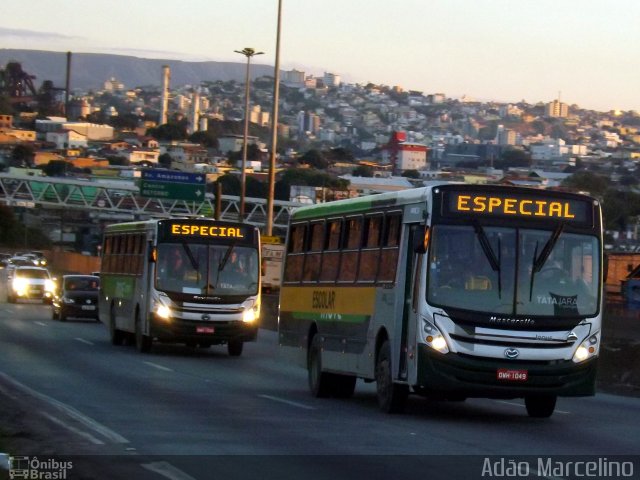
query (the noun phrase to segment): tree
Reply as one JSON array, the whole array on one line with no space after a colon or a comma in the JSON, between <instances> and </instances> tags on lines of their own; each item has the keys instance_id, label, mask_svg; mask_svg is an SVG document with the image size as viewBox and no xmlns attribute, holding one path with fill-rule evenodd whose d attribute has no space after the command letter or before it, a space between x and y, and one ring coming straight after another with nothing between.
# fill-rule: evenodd
<instances>
[{"instance_id":1,"label":"tree","mask_svg":"<svg viewBox=\"0 0 640 480\"><path fill-rule=\"evenodd\" d=\"M340 179L327 173L305 168L299 168L286 170L281 178L275 183L275 198L281 200L289 200L290 190L291 185L313 186L324 187L340 190L346 190L349 184L348 180Z\"/></svg>"},{"instance_id":2,"label":"tree","mask_svg":"<svg viewBox=\"0 0 640 480\"><path fill-rule=\"evenodd\" d=\"M298 159L300 164L308 165L313 168L321 170L326 170L329 165L329 163L321 152L315 149L311 149L304 154Z\"/></svg>"},{"instance_id":3,"label":"tree","mask_svg":"<svg viewBox=\"0 0 640 480\"><path fill-rule=\"evenodd\" d=\"M249 144L247 147L247 161L255 161L260 160L261 152L259 148L256 144ZM242 160L243 151L242 150L235 152L228 152L228 158L232 163L239 160Z\"/></svg>"},{"instance_id":4,"label":"tree","mask_svg":"<svg viewBox=\"0 0 640 480\"><path fill-rule=\"evenodd\" d=\"M158 164L163 167L166 168L171 168L172 160L172 159L171 155L167 153L162 153L158 158Z\"/></svg>"},{"instance_id":5,"label":"tree","mask_svg":"<svg viewBox=\"0 0 640 480\"><path fill-rule=\"evenodd\" d=\"M420 174L417 170L413 169L408 169L410 170L406 170L400 175L403 177L415 179L419 179L420 178Z\"/></svg>"},{"instance_id":6,"label":"tree","mask_svg":"<svg viewBox=\"0 0 640 480\"><path fill-rule=\"evenodd\" d=\"M42 167L43 172L50 177L54 177L65 176L67 172L73 171L74 165L64 160L51 160L48 164Z\"/></svg>"},{"instance_id":7,"label":"tree","mask_svg":"<svg viewBox=\"0 0 640 480\"><path fill-rule=\"evenodd\" d=\"M353 176L362 177L373 177L373 168L369 166L365 165L360 165L354 169L352 173Z\"/></svg>"},{"instance_id":8,"label":"tree","mask_svg":"<svg viewBox=\"0 0 640 480\"><path fill-rule=\"evenodd\" d=\"M581 191L585 191L595 196L603 197L609 186L609 181L606 177L589 172L583 172L585 171L575 173L563 181L561 185Z\"/></svg>"},{"instance_id":9,"label":"tree","mask_svg":"<svg viewBox=\"0 0 640 480\"><path fill-rule=\"evenodd\" d=\"M12 166L23 167L29 166L33 164L33 160L35 155L34 147L29 144L19 144L14 147L12 152L11 163Z\"/></svg>"},{"instance_id":10,"label":"tree","mask_svg":"<svg viewBox=\"0 0 640 480\"><path fill-rule=\"evenodd\" d=\"M201 131L195 132L189 137L189 141L200 144L206 147L213 148L218 148L218 139L215 133L211 129L206 131Z\"/></svg>"},{"instance_id":11,"label":"tree","mask_svg":"<svg viewBox=\"0 0 640 480\"><path fill-rule=\"evenodd\" d=\"M184 140L187 138L187 130L186 119L177 123L171 123L163 124L155 128L152 128L147 131L147 135L153 136L159 140L169 141Z\"/></svg>"},{"instance_id":12,"label":"tree","mask_svg":"<svg viewBox=\"0 0 640 480\"><path fill-rule=\"evenodd\" d=\"M502 153L501 158L494 163L494 167L504 169L511 167L528 167L531 163L531 158L529 154L523 150L515 148L509 148Z\"/></svg>"}]
</instances>

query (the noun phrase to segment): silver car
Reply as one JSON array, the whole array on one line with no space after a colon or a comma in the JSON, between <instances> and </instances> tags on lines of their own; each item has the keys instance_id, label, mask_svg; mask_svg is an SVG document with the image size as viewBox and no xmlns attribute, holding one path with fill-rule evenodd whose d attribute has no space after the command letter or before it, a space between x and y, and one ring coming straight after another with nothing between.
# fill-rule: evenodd
<instances>
[{"instance_id":1,"label":"silver car","mask_svg":"<svg viewBox=\"0 0 640 480\"><path fill-rule=\"evenodd\" d=\"M29 299L36 299L41 300L46 303L51 303L55 289L55 283L47 269L33 266L16 266L12 273L11 277L8 281L7 299L9 303L14 303L20 299L28 300Z\"/></svg>"}]
</instances>

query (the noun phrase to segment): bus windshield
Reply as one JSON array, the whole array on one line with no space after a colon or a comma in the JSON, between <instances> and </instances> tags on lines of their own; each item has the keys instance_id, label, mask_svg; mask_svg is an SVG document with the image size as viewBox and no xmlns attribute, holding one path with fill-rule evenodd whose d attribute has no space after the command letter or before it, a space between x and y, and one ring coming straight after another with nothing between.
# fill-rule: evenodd
<instances>
[{"instance_id":1,"label":"bus windshield","mask_svg":"<svg viewBox=\"0 0 640 480\"><path fill-rule=\"evenodd\" d=\"M257 248L233 245L219 245L188 243L159 243L157 250L156 289L167 292L218 296L255 295L258 291L259 270L258 253Z\"/></svg>"},{"instance_id":2,"label":"bus windshield","mask_svg":"<svg viewBox=\"0 0 640 480\"><path fill-rule=\"evenodd\" d=\"M428 302L433 305L494 314L559 317L593 316L597 313L599 297L598 280L599 270L598 241L595 236L577 234L564 232L561 226L554 231L482 226L476 225L465 226L439 225L432 226L429 256L429 267L426 293Z\"/></svg>"}]
</instances>

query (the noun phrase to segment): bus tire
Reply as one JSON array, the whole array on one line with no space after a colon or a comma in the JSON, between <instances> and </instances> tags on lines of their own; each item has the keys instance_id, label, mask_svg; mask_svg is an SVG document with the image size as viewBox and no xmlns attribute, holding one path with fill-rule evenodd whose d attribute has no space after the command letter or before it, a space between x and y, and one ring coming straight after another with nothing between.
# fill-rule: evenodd
<instances>
[{"instance_id":1,"label":"bus tire","mask_svg":"<svg viewBox=\"0 0 640 480\"><path fill-rule=\"evenodd\" d=\"M56 313L55 309L52 309L52 320L57 320L58 318L58 313Z\"/></svg>"},{"instance_id":2,"label":"bus tire","mask_svg":"<svg viewBox=\"0 0 640 480\"><path fill-rule=\"evenodd\" d=\"M152 344L152 338L149 336L143 334L141 324L139 313L136 313L135 324L135 344L138 351L142 353L146 353L150 351Z\"/></svg>"},{"instance_id":3,"label":"bus tire","mask_svg":"<svg viewBox=\"0 0 640 480\"><path fill-rule=\"evenodd\" d=\"M316 334L312 338L308 352L307 360L309 388L313 396L317 398L325 398L330 396L332 392L332 385L333 375L327 372L322 372L322 366L320 336Z\"/></svg>"},{"instance_id":4,"label":"bus tire","mask_svg":"<svg viewBox=\"0 0 640 480\"><path fill-rule=\"evenodd\" d=\"M235 356L233 357L241 356L243 349L244 342L240 340L232 340L228 342L227 347L228 352L229 356Z\"/></svg>"},{"instance_id":5,"label":"bus tire","mask_svg":"<svg viewBox=\"0 0 640 480\"><path fill-rule=\"evenodd\" d=\"M382 344L378 353L375 371L376 387L377 392L378 404L381 410L387 413L402 413L405 409L409 392L409 388L407 385L397 384L393 382L392 373L391 350L388 340L385 340Z\"/></svg>"},{"instance_id":6,"label":"bus tire","mask_svg":"<svg viewBox=\"0 0 640 480\"><path fill-rule=\"evenodd\" d=\"M535 418L547 418L551 416L555 409L557 398L555 395L533 395L525 397L525 406L529 416Z\"/></svg>"},{"instance_id":7,"label":"bus tire","mask_svg":"<svg viewBox=\"0 0 640 480\"><path fill-rule=\"evenodd\" d=\"M115 317L115 313L112 306L111 310L109 322L109 331L111 344L117 346L123 344L124 336L122 331L116 328Z\"/></svg>"}]
</instances>

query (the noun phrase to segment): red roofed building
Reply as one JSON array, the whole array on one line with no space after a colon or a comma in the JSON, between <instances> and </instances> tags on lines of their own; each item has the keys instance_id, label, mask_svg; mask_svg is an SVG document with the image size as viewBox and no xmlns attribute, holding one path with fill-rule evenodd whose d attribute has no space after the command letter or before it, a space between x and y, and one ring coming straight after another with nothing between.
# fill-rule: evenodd
<instances>
[{"instance_id":1,"label":"red roofed building","mask_svg":"<svg viewBox=\"0 0 640 480\"><path fill-rule=\"evenodd\" d=\"M383 147L382 155L383 163L391 164L393 168L393 174L398 175L407 170L425 170L428 166L427 157L428 147L422 144L407 142L406 132L397 131L393 132L387 145Z\"/></svg>"}]
</instances>

